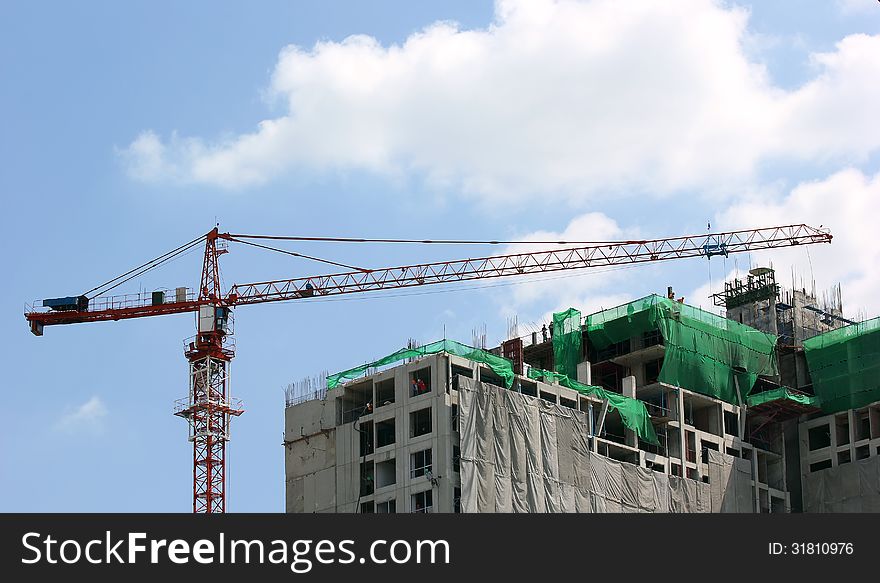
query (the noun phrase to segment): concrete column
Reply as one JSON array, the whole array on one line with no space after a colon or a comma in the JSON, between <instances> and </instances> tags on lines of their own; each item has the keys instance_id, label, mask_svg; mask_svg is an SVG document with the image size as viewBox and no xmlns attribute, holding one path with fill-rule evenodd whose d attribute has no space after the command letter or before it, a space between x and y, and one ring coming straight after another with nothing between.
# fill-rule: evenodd
<instances>
[{"instance_id":1,"label":"concrete column","mask_svg":"<svg viewBox=\"0 0 880 583\"><path fill-rule=\"evenodd\" d=\"M830 445L831 459L832 467L836 467L838 463L837 449L838 445L837 438L837 426L836 415L829 415L829 425Z\"/></svg>"},{"instance_id":2,"label":"concrete column","mask_svg":"<svg viewBox=\"0 0 880 583\"><path fill-rule=\"evenodd\" d=\"M703 462L702 458L703 444L701 435L699 432L695 432L695 457L697 469L697 477L701 480L703 476ZM721 450L723 446L719 446L719 450Z\"/></svg>"},{"instance_id":3,"label":"concrete column","mask_svg":"<svg viewBox=\"0 0 880 583\"><path fill-rule=\"evenodd\" d=\"M622 379L622 395L635 399L636 397L636 380L634 376L629 376ZM634 447L638 446L637 436L635 432L627 428L625 431L625 443L630 446Z\"/></svg>"},{"instance_id":4,"label":"concrete column","mask_svg":"<svg viewBox=\"0 0 880 583\"><path fill-rule=\"evenodd\" d=\"M634 376L629 376L622 379L622 395L632 398L636 398L636 380Z\"/></svg>"},{"instance_id":5,"label":"concrete column","mask_svg":"<svg viewBox=\"0 0 880 583\"><path fill-rule=\"evenodd\" d=\"M856 460L855 452L856 432L856 415L854 410L851 409L847 412L849 437L849 450L851 463Z\"/></svg>"},{"instance_id":6,"label":"concrete column","mask_svg":"<svg viewBox=\"0 0 880 583\"><path fill-rule=\"evenodd\" d=\"M751 465L752 471L753 493L756 513L761 513L760 496L760 490L758 484L759 483L758 476L758 452L753 446L752 451Z\"/></svg>"},{"instance_id":7,"label":"concrete column","mask_svg":"<svg viewBox=\"0 0 880 583\"><path fill-rule=\"evenodd\" d=\"M583 384L591 385L591 365L589 361L585 361L577 364L577 381Z\"/></svg>"},{"instance_id":8,"label":"concrete column","mask_svg":"<svg viewBox=\"0 0 880 583\"><path fill-rule=\"evenodd\" d=\"M677 388L676 394L677 398L678 421L679 429L680 453L680 458L682 474L682 477L686 476L686 438L685 431L683 394L681 388Z\"/></svg>"}]
</instances>

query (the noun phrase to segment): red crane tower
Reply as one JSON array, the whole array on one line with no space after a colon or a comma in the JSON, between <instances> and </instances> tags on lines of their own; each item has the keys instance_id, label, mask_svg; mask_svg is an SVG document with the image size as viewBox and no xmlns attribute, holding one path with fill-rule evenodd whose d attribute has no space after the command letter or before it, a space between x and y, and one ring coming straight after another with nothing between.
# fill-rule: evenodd
<instances>
[{"instance_id":1,"label":"red crane tower","mask_svg":"<svg viewBox=\"0 0 880 583\"><path fill-rule=\"evenodd\" d=\"M369 243L519 244L523 241L422 240L309 237L286 237L221 233L216 229L78 296L42 300L42 306L29 308L25 316L34 335L41 336L45 326L117 320L187 312L198 312L196 335L186 344L185 355L189 363L189 396L177 403L175 414L189 421L189 439L193 444L193 513L225 512L226 444L229 439L230 419L243 413L239 400L231 398L229 374L235 347L229 336L232 308L244 305L492 278L697 257L707 257L806 244L831 243L831 233L802 224L658 239L611 242L555 241L542 243L556 245L558 249L375 269L358 268L254 242L258 240L308 241ZM305 258L348 269L338 273L233 285L225 295L221 290L219 257L228 251L228 241ZM179 287L168 297L165 292L119 296L105 295L111 290L204 243L204 258L198 293Z\"/></svg>"}]
</instances>

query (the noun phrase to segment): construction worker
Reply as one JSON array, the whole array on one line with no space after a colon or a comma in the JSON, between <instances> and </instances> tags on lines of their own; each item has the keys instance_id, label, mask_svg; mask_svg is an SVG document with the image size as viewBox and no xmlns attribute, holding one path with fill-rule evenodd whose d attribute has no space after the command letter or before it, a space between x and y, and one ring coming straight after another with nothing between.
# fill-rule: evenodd
<instances>
[{"instance_id":1,"label":"construction worker","mask_svg":"<svg viewBox=\"0 0 880 583\"><path fill-rule=\"evenodd\" d=\"M422 394L428 392L428 389L425 383L422 379L418 379L417 384L418 394Z\"/></svg>"}]
</instances>

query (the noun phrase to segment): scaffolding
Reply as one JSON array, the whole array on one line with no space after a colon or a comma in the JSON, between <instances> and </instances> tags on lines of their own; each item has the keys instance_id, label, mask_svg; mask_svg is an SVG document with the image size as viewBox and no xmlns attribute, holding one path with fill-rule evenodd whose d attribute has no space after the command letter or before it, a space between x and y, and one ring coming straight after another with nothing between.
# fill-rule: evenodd
<instances>
[{"instance_id":1,"label":"scaffolding","mask_svg":"<svg viewBox=\"0 0 880 583\"><path fill-rule=\"evenodd\" d=\"M736 278L724 283L724 291L711 295L714 305L729 309L755 302L771 300L777 298L781 288L776 282L774 269L762 267L750 270L745 279Z\"/></svg>"},{"instance_id":2,"label":"scaffolding","mask_svg":"<svg viewBox=\"0 0 880 583\"><path fill-rule=\"evenodd\" d=\"M880 400L880 317L837 329L804 340L804 351L812 379L814 392L819 398L823 412L832 413L861 407Z\"/></svg>"},{"instance_id":3,"label":"scaffolding","mask_svg":"<svg viewBox=\"0 0 880 583\"><path fill-rule=\"evenodd\" d=\"M656 295L652 295L591 315L587 317L587 332L591 344L598 351L659 329L666 350L657 380L675 386L681 387L734 404L740 404L750 392L759 375L778 376L775 336L697 308Z\"/></svg>"}]
</instances>

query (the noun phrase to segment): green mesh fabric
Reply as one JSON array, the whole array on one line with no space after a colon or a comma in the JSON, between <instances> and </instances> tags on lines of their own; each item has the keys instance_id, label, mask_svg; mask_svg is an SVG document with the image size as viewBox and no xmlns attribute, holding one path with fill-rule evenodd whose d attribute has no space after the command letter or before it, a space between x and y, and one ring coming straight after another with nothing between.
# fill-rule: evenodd
<instances>
[{"instance_id":1,"label":"green mesh fabric","mask_svg":"<svg viewBox=\"0 0 880 583\"><path fill-rule=\"evenodd\" d=\"M334 388L342 381L359 377L369 369L383 366L407 359L443 352L465 358L469 360L486 364L493 372L501 377L504 381L506 388L510 388L513 383L514 375L512 363L506 359L488 352L484 350L468 346L452 340L442 340L416 348L405 348L385 357L367 364L334 374L327 377L327 384L328 390Z\"/></svg>"},{"instance_id":2,"label":"green mesh fabric","mask_svg":"<svg viewBox=\"0 0 880 583\"><path fill-rule=\"evenodd\" d=\"M552 343L554 358L554 367L556 372L575 378L577 365L581 358L582 333L581 328L581 313L572 307L565 311L553 314L553 334Z\"/></svg>"},{"instance_id":3,"label":"green mesh fabric","mask_svg":"<svg viewBox=\"0 0 880 583\"><path fill-rule=\"evenodd\" d=\"M657 328L655 307L658 302L665 299L655 295L647 297L593 314L586 316L586 326L590 341L597 349L604 349L611 345L648 332Z\"/></svg>"},{"instance_id":4,"label":"green mesh fabric","mask_svg":"<svg viewBox=\"0 0 880 583\"><path fill-rule=\"evenodd\" d=\"M639 400L606 390L601 387L582 384L561 373L532 368L528 372L528 377L536 380L547 379L556 380L560 385L571 389L585 395L592 395L608 400L609 409L618 411L624 425L635 432L641 440L654 444L659 445L656 433L651 422L644 403Z\"/></svg>"},{"instance_id":5,"label":"green mesh fabric","mask_svg":"<svg viewBox=\"0 0 880 583\"><path fill-rule=\"evenodd\" d=\"M747 405L751 407L778 400L789 400L807 406L819 407L819 399L813 395L809 395L793 390L788 387L783 386L771 390L747 396Z\"/></svg>"},{"instance_id":6,"label":"green mesh fabric","mask_svg":"<svg viewBox=\"0 0 880 583\"><path fill-rule=\"evenodd\" d=\"M735 404L739 402L737 384L743 398L750 392L759 375L776 376L778 372L775 350L776 337L709 312L656 295L652 295L587 317L587 330L590 340L596 348L601 349L634 337L639 340L642 334L659 328L666 350L658 380Z\"/></svg>"},{"instance_id":7,"label":"green mesh fabric","mask_svg":"<svg viewBox=\"0 0 880 583\"><path fill-rule=\"evenodd\" d=\"M827 332L804 341L804 350L815 393L820 400L823 411L833 413L859 407L880 400L880 318L875 318L867 321Z\"/></svg>"}]
</instances>

